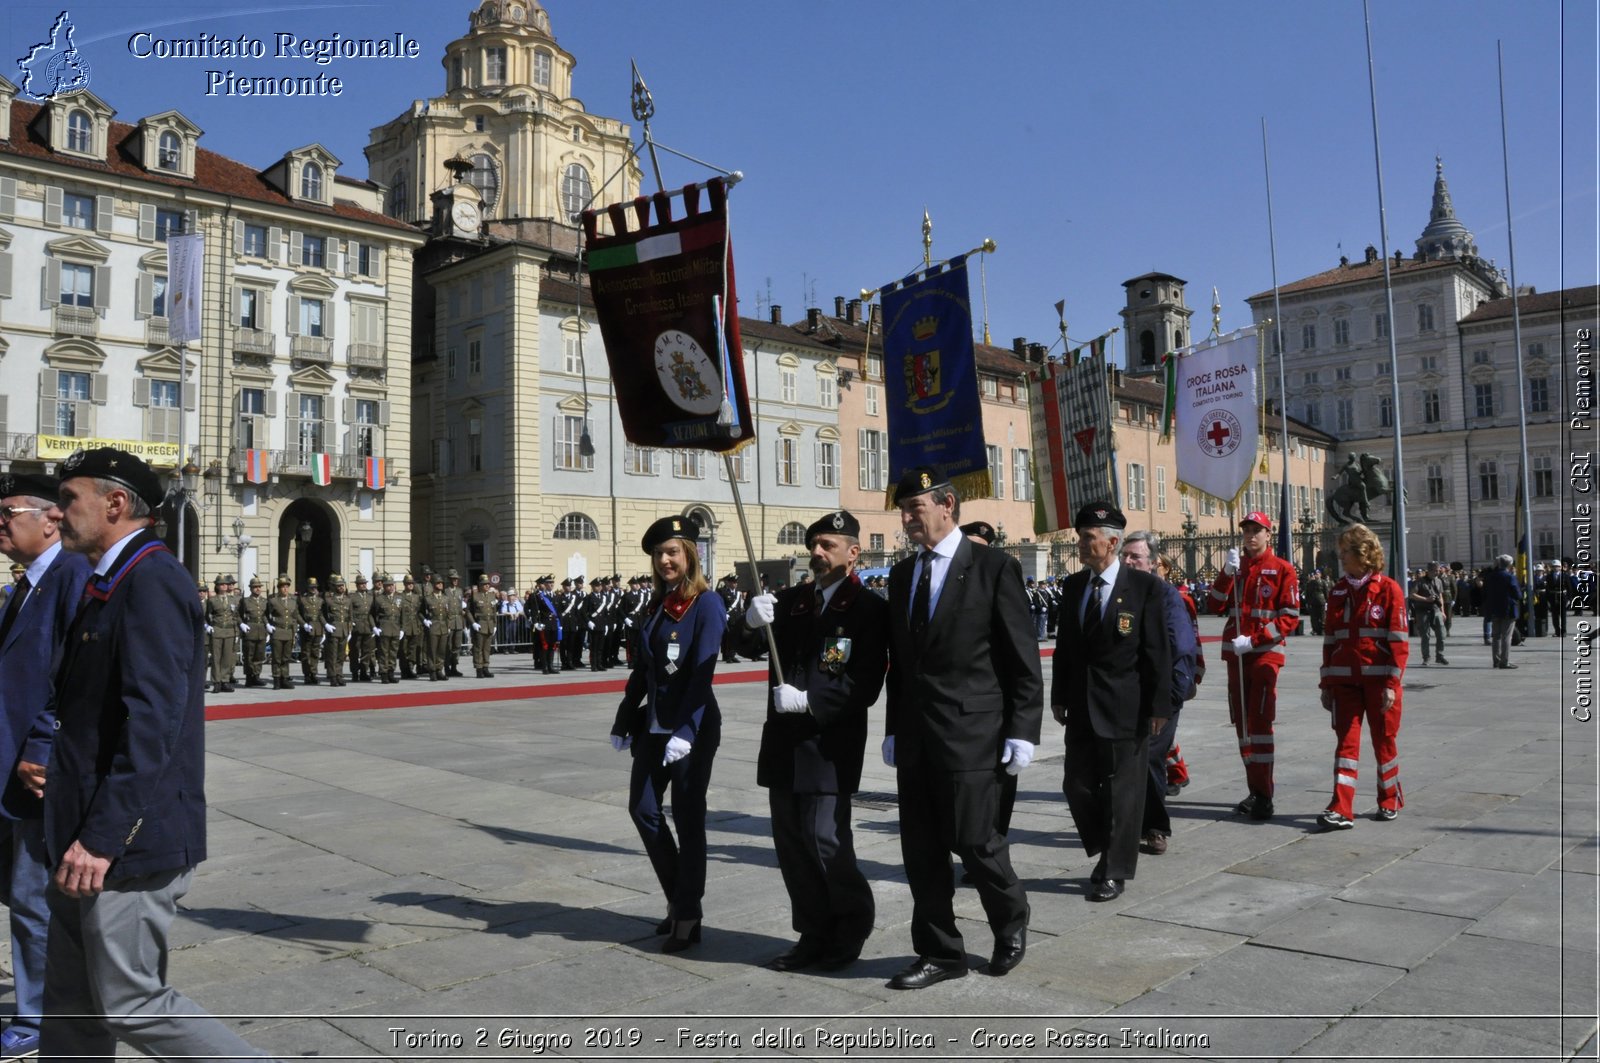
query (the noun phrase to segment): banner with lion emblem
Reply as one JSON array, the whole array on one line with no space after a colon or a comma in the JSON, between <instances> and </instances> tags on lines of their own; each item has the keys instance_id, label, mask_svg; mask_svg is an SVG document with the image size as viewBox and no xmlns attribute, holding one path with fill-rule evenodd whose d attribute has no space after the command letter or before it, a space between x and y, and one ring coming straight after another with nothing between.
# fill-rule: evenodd
<instances>
[{"instance_id":1,"label":"banner with lion emblem","mask_svg":"<svg viewBox=\"0 0 1600 1063\"><path fill-rule=\"evenodd\" d=\"M606 208L612 235L599 235L596 211L583 213L592 296L616 392L619 414L627 440L638 446L734 451L754 437L745 378L727 208L727 186L719 179L707 183L709 208L702 210L699 185L683 188L684 218L673 219L670 199L665 193ZM629 232L630 214L639 227Z\"/></svg>"}]
</instances>

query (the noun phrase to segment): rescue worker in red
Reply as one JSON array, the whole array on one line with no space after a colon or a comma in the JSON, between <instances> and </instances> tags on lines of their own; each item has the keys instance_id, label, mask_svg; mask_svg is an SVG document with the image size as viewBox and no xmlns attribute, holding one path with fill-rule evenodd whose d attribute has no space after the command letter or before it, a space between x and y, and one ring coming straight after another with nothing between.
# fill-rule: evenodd
<instances>
[{"instance_id":1,"label":"rescue worker in red","mask_svg":"<svg viewBox=\"0 0 1600 1063\"><path fill-rule=\"evenodd\" d=\"M1328 595L1320 686L1322 706L1331 713L1336 741L1333 800L1317 821L1325 831L1352 829L1363 717L1367 720L1378 771L1376 820L1394 820L1404 801L1398 777L1397 737L1401 720L1403 675L1409 651L1406 593L1397 582L1383 573L1385 552L1376 533L1358 523L1341 532L1337 549L1345 574Z\"/></svg>"},{"instance_id":2,"label":"rescue worker in red","mask_svg":"<svg viewBox=\"0 0 1600 1063\"><path fill-rule=\"evenodd\" d=\"M1233 810L1254 820L1268 820L1273 814L1274 730L1277 674L1285 662L1283 642L1299 625L1298 575L1291 562L1274 554L1270 545L1271 519L1264 512L1250 511L1241 521L1241 548L1230 548L1224 566L1211 588L1208 600L1210 613L1226 616L1221 651L1227 670L1230 719L1236 728L1249 793Z\"/></svg>"}]
</instances>

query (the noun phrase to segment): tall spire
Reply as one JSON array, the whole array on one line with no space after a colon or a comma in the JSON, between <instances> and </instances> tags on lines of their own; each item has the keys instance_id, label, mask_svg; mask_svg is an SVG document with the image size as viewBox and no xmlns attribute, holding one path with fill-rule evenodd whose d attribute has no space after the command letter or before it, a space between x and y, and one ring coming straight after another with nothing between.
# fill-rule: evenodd
<instances>
[{"instance_id":1,"label":"tall spire","mask_svg":"<svg viewBox=\"0 0 1600 1063\"><path fill-rule=\"evenodd\" d=\"M1436 174L1429 223L1415 243L1422 259L1477 257L1477 248L1472 234L1456 217L1447 184L1443 175L1442 159L1436 155Z\"/></svg>"}]
</instances>

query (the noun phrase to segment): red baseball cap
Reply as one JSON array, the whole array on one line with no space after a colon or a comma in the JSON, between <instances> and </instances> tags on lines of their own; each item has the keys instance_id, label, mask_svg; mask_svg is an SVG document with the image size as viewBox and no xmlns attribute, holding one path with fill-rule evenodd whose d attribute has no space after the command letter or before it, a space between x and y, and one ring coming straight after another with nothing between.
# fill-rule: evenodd
<instances>
[{"instance_id":1,"label":"red baseball cap","mask_svg":"<svg viewBox=\"0 0 1600 1063\"><path fill-rule=\"evenodd\" d=\"M1266 530L1271 531L1273 528L1271 518L1261 511L1251 511L1244 516L1240 521L1241 525L1248 523L1255 523L1261 526Z\"/></svg>"}]
</instances>

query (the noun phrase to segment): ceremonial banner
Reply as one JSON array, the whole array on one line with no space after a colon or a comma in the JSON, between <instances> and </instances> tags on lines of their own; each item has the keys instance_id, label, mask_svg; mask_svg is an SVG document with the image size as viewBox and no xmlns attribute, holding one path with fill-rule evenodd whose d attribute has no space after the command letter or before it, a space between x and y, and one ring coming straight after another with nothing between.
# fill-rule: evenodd
<instances>
[{"instance_id":1,"label":"ceremonial banner","mask_svg":"<svg viewBox=\"0 0 1600 1063\"><path fill-rule=\"evenodd\" d=\"M1034 531L1038 534L1070 527L1077 509L1092 501L1116 499L1112 458L1112 426L1109 386L1103 344L1092 344L1089 353L1072 363L1048 362L1029 377L1033 393L1032 443L1037 464L1041 505L1036 507Z\"/></svg>"},{"instance_id":2,"label":"ceremonial banner","mask_svg":"<svg viewBox=\"0 0 1600 1063\"><path fill-rule=\"evenodd\" d=\"M630 233L626 206L619 204L606 208L614 235L599 235L595 211L583 212L592 295L617 395L618 410L627 440L639 446L735 451L755 436L744 375L725 185L719 178L706 184L710 209L702 214L698 185L682 190L686 217L673 221L669 197L664 194L634 200L632 207L639 229ZM648 224L654 206L655 224Z\"/></svg>"},{"instance_id":3,"label":"ceremonial banner","mask_svg":"<svg viewBox=\"0 0 1600 1063\"><path fill-rule=\"evenodd\" d=\"M168 262L168 287L166 303L169 341L176 345L201 340L201 313L204 242L201 234L171 235L167 240Z\"/></svg>"},{"instance_id":4,"label":"ceremonial banner","mask_svg":"<svg viewBox=\"0 0 1600 1063\"><path fill-rule=\"evenodd\" d=\"M324 452L311 454L310 466L313 483L319 486L328 486L331 482L331 454Z\"/></svg>"},{"instance_id":5,"label":"ceremonial banner","mask_svg":"<svg viewBox=\"0 0 1600 1063\"><path fill-rule=\"evenodd\" d=\"M366 457L365 462L364 484L369 490L383 490L386 486L386 459L381 457Z\"/></svg>"},{"instance_id":6,"label":"ceremonial banner","mask_svg":"<svg viewBox=\"0 0 1600 1063\"><path fill-rule=\"evenodd\" d=\"M965 255L917 279L914 275L897 284L882 287L889 456L889 498L905 470L921 464L933 465L949 479L961 499L985 498L993 494L981 416Z\"/></svg>"},{"instance_id":7,"label":"ceremonial banner","mask_svg":"<svg viewBox=\"0 0 1600 1063\"><path fill-rule=\"evenodd\" d=\"M1230 503L1254 474L1259 440L1259 423L1256 384L1259 338L1252 328L1212 347L1192 351L1177 359L1175 369L1175 445L1178 481Z\"/></svg>"},{"instance_id":8,"label":"ceremonial banner","mask_svg":"<svg viewBox=\"0 0 1600 1063\"><path fill-rule=\"evenodd\" d=\"M255 484L266 483L269 477L269 456L268 451L260 449L248 449L245 454L245 462L244 477L246 481Z\"/></svg>"}]
</instances>

